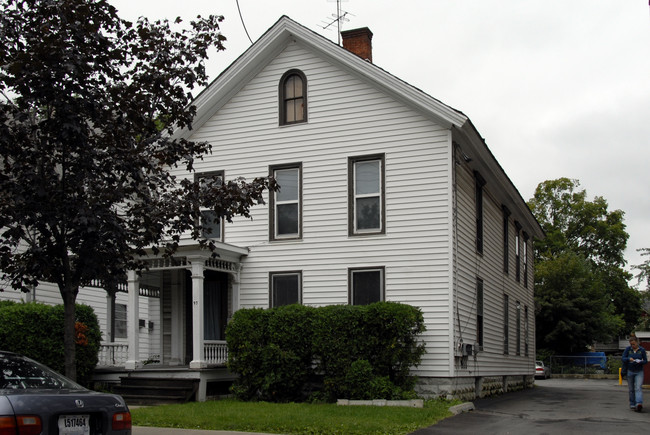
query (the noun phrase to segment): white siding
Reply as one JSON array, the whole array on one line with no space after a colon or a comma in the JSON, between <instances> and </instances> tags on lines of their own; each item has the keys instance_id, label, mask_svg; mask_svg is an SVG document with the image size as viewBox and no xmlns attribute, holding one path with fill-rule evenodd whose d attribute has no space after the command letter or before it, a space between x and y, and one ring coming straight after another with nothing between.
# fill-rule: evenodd
<instances>
[{"instance_id":1,"label":"white siding","mask_svg":"<svg viewBox=\"0 0 650 435\"><path fill-rule=\"evenodd\" d=\"M531 260L533 256L531 239L528 248L529 267L528 278L528 288L524 288L522 267L522 282L516 282L515 255L515 230L514 221L517 217L509 216L509 273L505 275L503 265L503 217L501 205L491 196L489 183L484 186L483 202L484 242L482 256L476 252L476 228L475 183L473 173L465 167L460 167L457 173L458 186L459 214L458 278L459 284L458 304L459 308L461 331L458 331L458 321L454 322L456 340L462 338L465 343L473 344L476 340L476 282L478 277L484 281L484 346L475 359L470 357L467 370L457 370L457 374L468 373L479 373L484 376L496 375L527 374L534 373L535 348L534 343L534 310L532 264ZM504 294L509 295L509 339L508 354L504 355ZM518 300L521 307L521 327L520 355L516 354L517 325L516 320L516 304ZM525 332L524 309L528 307L529 324L528 337L529 349L528 356L525 355Z\"/></svg>"},{"instance_id":2,"label":"white siding","mask_svg":"<svg viewBox=\"0 0 650 435\"><path fill-rule=\"evenodd\" d=\"M239 218L225 227L225 242L250 248L250 253L243 263L240 300L243 307L268 307L268 273L272 271L303 270L303 303L310 305L346 304L348 300L348 267L385 266L386 299L420 306L426 318L427 353L418 373L432 376L448 374L449 348L449 270L450 208L449 193L450 132L372 88L353 76L314 56L294 42L271 62L191 138L211 141L214 153L196 164L197 171L224 170L227 179L243 176L248 179L268 174L269 165L301 162L303 169L303 240L268 242L268 207L255 206L252 220ZM382 236L348 237L348 157L385 153L386 207L386 233ZM278 127L278 83L283 73L292 68L303 70L308 82L308 123Z\"/></svg>"},{"instance_id":3,"label":"white siding","mask_svg":"<svg viewBox=\"0 0 650 435\"><path fill-rule=\"evenodd\" d=\"M0 294L0 300L8 300L18 302L26 302L28 299L28 294L12 289L8 287L1 290L3 290Z\"/></svg>"}]
</instances>

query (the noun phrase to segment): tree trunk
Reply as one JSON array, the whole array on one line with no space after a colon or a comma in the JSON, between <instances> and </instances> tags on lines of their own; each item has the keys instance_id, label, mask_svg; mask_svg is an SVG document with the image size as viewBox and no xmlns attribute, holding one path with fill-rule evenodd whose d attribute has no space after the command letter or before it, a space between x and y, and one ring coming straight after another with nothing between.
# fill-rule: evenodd
<instances>
[{"instance_id":1,"label":"tree trunk","mask_svg":"<svg viewBox=\"0 0 650 435\"><path fill-rule=\"evenodd\" d=\"M76 317L75 313L76 309L75 305L76 301L77 289L67 288L61 290L64 303L64 345L65 359L64 363L65 371L65 376L76 382L76 370L75 347L75 325Z\"/></svg>"}]
</instances>

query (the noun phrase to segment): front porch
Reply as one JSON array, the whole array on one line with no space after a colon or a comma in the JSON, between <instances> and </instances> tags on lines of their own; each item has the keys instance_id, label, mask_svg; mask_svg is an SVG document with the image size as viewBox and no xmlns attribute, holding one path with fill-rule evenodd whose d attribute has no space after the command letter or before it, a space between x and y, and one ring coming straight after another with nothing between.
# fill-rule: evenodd
<instances>
[{"instance_id":1,"label":"front porch","mask_svg":"<svg viewBox=\"0 0 650 435\"><path fill-rule=\"evenodd\" d=\"M181 247L173 258L160 258L153 255L146 259L149 267L138 275L134 270L128 273L127 282L117 289L121 294L123 318L120 333L116 334L115 315L109 316L107 328L109 332L108 342L101 346L98 366L94 380L106 384L123 384L125 379L148 377L151 383L165 379L187 379L197 383L193 400L204 401L209 393L209 384L234 377L228 373L226 366L228 356L225 331L228 322L235 311L239 309L239 280L241 259L249 250L221 243L216 243L218 257L213 256L211 252L196 246ZM114 312L115 296L109 303L109 312Z\"/></svg>"}]
</instances>

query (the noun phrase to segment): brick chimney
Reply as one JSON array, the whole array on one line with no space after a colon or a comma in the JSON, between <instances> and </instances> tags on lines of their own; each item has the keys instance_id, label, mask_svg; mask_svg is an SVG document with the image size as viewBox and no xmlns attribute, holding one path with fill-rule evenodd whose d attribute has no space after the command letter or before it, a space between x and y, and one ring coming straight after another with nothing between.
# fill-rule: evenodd
<instances>
[{"instance_id":1,"label":"brick chimney","mask_svg":"<svg viewBox=\"0 0 650 435\"><path fill-rule=\"evenodd\" d=\"M343 31L342 30L341 35L343 42L343 47L349 51L368 61L372 62L372 44L371 42L373 34L368 27Z\"/></svg>"}]
</instances>

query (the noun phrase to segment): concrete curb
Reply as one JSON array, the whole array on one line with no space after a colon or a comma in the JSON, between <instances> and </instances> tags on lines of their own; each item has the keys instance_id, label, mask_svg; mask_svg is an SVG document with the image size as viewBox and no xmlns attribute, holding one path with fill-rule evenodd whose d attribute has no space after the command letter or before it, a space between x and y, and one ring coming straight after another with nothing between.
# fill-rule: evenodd
<instances>
[{"instance_id":1,"label":"concrete curb","mask_svg":"<svg viewBox=\"0 0 650 435\"><path fill-rule=\"evenodd\" d=\"M466 402L461 404L450 407L449 410L452 414L457 415L461 413L471 411L475 409L475 405L471 402Z\"/></svg>"},{"instance_id":2,"label":"concrete curb","mask_svg":"<svg viewBox=\"0 0 650 435\"><path fill-rule=\"evenodd\" d=\"M424 404L423 399L401 400L386 400L382 399L368 400L359 400L337 399L337 405L342 406L399 406L404 407L423 408Z\"/></svg>"}]
</instances>

